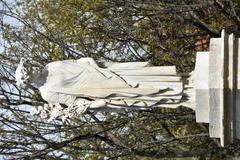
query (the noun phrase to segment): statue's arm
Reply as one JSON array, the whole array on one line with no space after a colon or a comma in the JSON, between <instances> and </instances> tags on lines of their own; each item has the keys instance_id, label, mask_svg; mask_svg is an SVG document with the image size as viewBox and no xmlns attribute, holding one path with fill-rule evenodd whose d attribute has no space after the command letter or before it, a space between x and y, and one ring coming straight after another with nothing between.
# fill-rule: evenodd
<instances>
[{"instance_id":1,"label":"statue's arm","mask_svg":"<svg viewBox=\"0 0 240 160\"><path fill-rule=\"evenodd\" d=\"M73 109L74 108L78 110L78 113L83 113L89 108L97 108L104 107L106 104L105 100L98 99L92 101L84 98L71 95L67 94L64 94L56 92L48 92L50 91L40 89L41 94L43 98L44 99L49 103L53 104L57 103L66 105L68 107Z\"/></svg>"}]
</instances>

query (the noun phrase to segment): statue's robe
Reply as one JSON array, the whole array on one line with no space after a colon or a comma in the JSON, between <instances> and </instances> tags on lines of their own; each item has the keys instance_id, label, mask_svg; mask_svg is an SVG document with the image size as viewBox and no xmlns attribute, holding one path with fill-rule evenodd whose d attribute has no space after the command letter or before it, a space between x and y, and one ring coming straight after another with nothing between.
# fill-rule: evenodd
<instances>
[{"instance_id":1,"label":"statue's robe","mask_svg":"<svg viewBox=\"0 0 240 160\"><path fill-rule=\"evenodd\" d=\"M147 62L139 62L113 63L105 68L101 68L95 63L87 63L81 60L70 60L53 62L46 65L42 72L35 82L39 89L43 98L50 103L62 103L67 105L74 102L78 97L89 101L93 101L101 99L107 102L105 109L110 108L150 108L154 106L178 107L181 102L183 91L183 85L181 81L181 77L177 76L174 66L152 66Z\"/></svg>"}]
</instances>

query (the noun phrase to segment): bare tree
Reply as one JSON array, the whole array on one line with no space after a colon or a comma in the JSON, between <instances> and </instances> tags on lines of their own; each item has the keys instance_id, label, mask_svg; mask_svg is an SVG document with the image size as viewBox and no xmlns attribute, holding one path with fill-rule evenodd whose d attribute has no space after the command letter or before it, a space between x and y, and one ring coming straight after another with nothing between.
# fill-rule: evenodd
<instances>
[{"instance_id":1,"label":"bare tree","mask_svg":"<svg viewBox=\"0 0 240 160\"><path fill-rule=\"evenodd\" d=\"M93 1L74 0L50 1L38 0L20 1L10 4L6 1L1 0L1 29L0 80L0 153L10 159L81 159L106 158L110 159L125 158L131 159L145 157L152 159L162 157L205 157L218 156L222 158L233 154L238 155L238 144L222 148L218 148L218 141L208 137L208 127L204 124L196 124L193 111L183 107L173 110L161 108L148 111L130 111L122 114L99 112L89 112L75 119L71 119L65 122L58 120L48 122L38 116L33 116L29 114L31 107L42 106L46 103L41 97L37 89L29 84L27 89L23 90L15 85L14 71L21 57L25 57L30 61L29 65L40 68L51 61L69 59L76 59L87 56L91 56L98 61L149 61L157 65L177 65L179 71L191 71L194 66L194 55L197 50L207 50L210 37L219 37L221 29L226 28L228 32L232 32L239 35L239 2L232 0L223 1L219 0L207 1L194 0L174 1L170 0L138 1L129 0ZM5 18L10 18L17 22L10 24Z\"/></svg>"}]
</instances>

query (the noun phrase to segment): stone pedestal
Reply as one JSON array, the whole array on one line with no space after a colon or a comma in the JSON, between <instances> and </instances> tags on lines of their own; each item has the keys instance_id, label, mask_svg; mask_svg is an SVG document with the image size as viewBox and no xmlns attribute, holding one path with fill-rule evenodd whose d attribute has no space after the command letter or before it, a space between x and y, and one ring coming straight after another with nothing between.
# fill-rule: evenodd
<instances>
[{"instance_id":1,"label":"stone pedestal","mask_svg":"<svg viewBox=\"0 0 240 160\"><path fill-rule=\"evenodd\" d=\"M212 38L210 41L210 52L198 52L197 55L196 64L194 74L194 81L195 85L194 90L195 94L195 98L196 121L202 123L209 123L209 131L210 137L216 138L220 138L221 145L223 146L230 143L233 143L236 139L240 139L240 72L238 69L240 65L239 61L240 57L238 46L240 45L239 39L232 34L228 36L223 29L222 33L221 38Z\"/></svg>"}]
</instances>

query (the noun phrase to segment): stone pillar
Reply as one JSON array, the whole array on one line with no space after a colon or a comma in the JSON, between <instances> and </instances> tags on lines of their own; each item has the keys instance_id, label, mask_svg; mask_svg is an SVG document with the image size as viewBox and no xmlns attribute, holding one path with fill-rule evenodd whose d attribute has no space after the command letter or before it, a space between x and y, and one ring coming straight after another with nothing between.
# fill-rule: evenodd
<instances>
[{"instance_id":1,"label":"stone pillar","mask_svg":"<svg viewBox=\"0 0 240 160\"><path fill-rule=\"evenodd\" d=\"M202 123L209 123L209 131L210 137L216 138L220 138L220 142L222 146L230 143L234 143L236 139L240 139L240 75L240 71L237 69L240 67L240 63L238 63L238 59L240 59L240 56L238 47L240 44L239 40L233 34L229 35L223 30L220 38L212 38L210 41L210 52L198 52L197 55L196 64L194 74L194 81L195 85L194 89L195 95L195 99L196 121Z\"/></svg>"}]
</instances>

